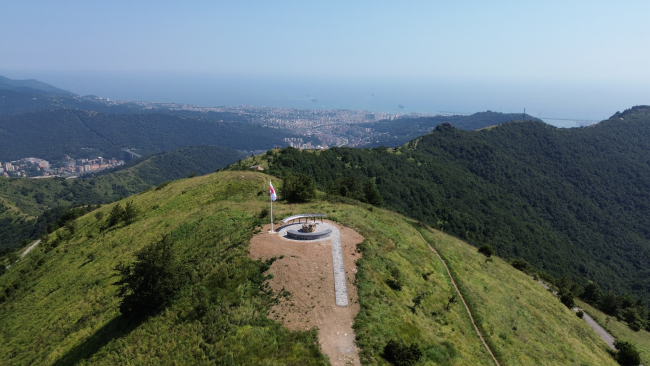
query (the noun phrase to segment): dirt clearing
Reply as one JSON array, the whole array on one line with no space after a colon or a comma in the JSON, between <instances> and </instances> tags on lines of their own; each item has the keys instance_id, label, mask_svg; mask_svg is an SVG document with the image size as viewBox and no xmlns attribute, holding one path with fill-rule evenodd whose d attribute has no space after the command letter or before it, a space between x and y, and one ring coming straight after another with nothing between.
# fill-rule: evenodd
<instances>
[{"instance_id":1,"label":"dirt clearing","mask_svg":"<svg viewBox=\"0 0 650 366\"><path fill-rule=\"evenodd\" d=\"M332 365L360 365L352 325L359 308L357 289L353 284L357 270L355 262L360 256L355 247L365 239L355 231L325 220L325 222L338 228L340 233L349 306L340 308L335 303L333 264L331 240L327 239L320 241L296 241L287 239L275 234L268 234L271 225L264 226L261 233L252 238L249 248L251 258L264 260L274 257L278 258L271 266L269 271L274 277L268 283L277 294L287 290L291 295L281 298L280 303L270 309L268 316L292 330L305 330L315 327L319 329L318 336L321 349L329 358Z\"/></svg>"}]
</instances>

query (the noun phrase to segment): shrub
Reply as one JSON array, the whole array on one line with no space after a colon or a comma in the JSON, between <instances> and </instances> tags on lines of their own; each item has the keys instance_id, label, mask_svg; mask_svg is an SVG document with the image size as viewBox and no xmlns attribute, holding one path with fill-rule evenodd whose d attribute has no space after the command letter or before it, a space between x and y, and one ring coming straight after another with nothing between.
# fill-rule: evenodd
<instances>
[{"instance_id":1,"label":"shrub","mask_svg":"<svg viewBox=\"0 0 650 366\"><path fill-rule=\"evenodd\" d=\"M147 245L136 253L136 261L130 265L119 264L115 269L120 279L114 284L118 286L117 295L120 299L120 310L123 315L133 318L140 318L151 314L169 305L184 282L185 272L177 261L173 249L173 243L168 236L163 236L160 240Z\"/></svg>"},{"instance_id":2,"label":"shrub","mask_svg":"<svg viewBox=\"0 0 650 366\"><path fill-rule=\"evenodd\" d=\"M104 215L104 213L100 211L99 211L94 214L95 218L99 221L103 219Z\"/></svg>"},{"instance_id":3,"label":"shrub","mask_svg":"<svg viewBox=\"0 0 650 366\"><path fill-rule=\"evenodd\" d=\"M390 269L391 278L390 276L390 278L386 280L387 285L392 289L398 291L402 289L401 278L401 274L397 268L393 267L388 269Z\"/></svg>"},{"instance_id":4,"label":"shrub","mask_svg":"<svg viewBox=\"0 0 650 366\"><path fill-rule=\"evenodd\" d=\"M173 182L171 181L166 181L162 183L155 188L156 192L157 191L162 189L171 183Z\"/></svg>"},{"instance_id":5,"label":"shrub","mask_svg":"<svg viewBox=\"0 0 650 366\"><path fill-rule=\"evenodd\" d=\"M413 365L418 362L422 355L419 345L420 344L414 343L409 346L407 346L395 340L390 340L384 348L384 358L389 362L396 366L408 366Z\"/></svg>"},{"instance_id":6,"label":"shrub","mask_svg":"<svg viewBox=\"0 0 650 366\"><path fill-rule=\"evenodd\" d=\"M268 217L270 213L269 209L265 207L265 208L262 209L259 214L259 218L262 219Z\"/></svg>"},{"instance_id":7,"label":"shrub","mask_svg":"<svg viewBox=\"0 0 650 366\"><path fill-rule=\"evenodd\" d=\"M523 272L527 273L531 271L533 268L531 264L525 260L523 259L513 259L510 264L516 269Z\"/></svg>"},{"instance_id":8,"label":"shrub","mask_svg":"<svg viewBox=\"0 0 650 366\"><path fill-rule=\"evenodd\" d=\"M68 232L70 237L74 235L76 231L76 220L69 220L71 221L67 221L64 226L65 228Z\"/></svg>"},{"instance_id":9,"label":"shrub","mask_svg":"<svg viewBox=\"0 0 650 366\"><path fill-rule=\"evenodd\" d=\"M615 358L617 362L621 365L626 366L638 366L641 362L640 358L640 354L634 345L630 342L622 341L617 340L614 345L617 351Z\"/></svg>"},{"instance_id":10,"label":"shrub","mask_svg":"<svg viewBox=\"0 0 650 366\"><path fill-rule=\"evenodd\" d=\"M494 255L494 251L492 247L486 243L478 248L478 252L482 254L487 257L492 257L490 256Z\"/></svg>"},{"instance_id":11,"label":"shrub","mask_svg":"<svg viewBox=\"0 0 650 366\"><path fill-rule=\"evenodd\" d=\"M575 308L575 303L573 295L568 291L559 294L560 296L560 301L571 310L574 306Z\"/></svg>"},{"instance_id":12,"label":"shrub","mask_svg":"<svg viewBox=\"0 0 650 366\"><path fill-rule=\"evenodd\" d=\"M580 318L582 319L584 316L584 312L582 310L578 310L580 311L577 311L576 315Z\"/></svg>"}]
</instances>

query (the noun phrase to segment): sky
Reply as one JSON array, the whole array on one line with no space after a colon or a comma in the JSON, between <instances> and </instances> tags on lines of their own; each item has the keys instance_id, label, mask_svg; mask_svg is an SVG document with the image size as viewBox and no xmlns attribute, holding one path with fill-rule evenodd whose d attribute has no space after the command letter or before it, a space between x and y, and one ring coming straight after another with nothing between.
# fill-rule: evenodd
<instances>
[{"instance_id":1,"label":"sky","mask_svg":"<svg viewBox=\"0 0 650 366\"><path fill-rule=\"evenodd\" d=\"M0 75L20 79L34 78L82 94L90 94L121 99L192 102L208 105L223 105L275 103L279 106L308 105L312 95L318 95L318 107L368 107L391 109L402 103L411 111L454 110L469 112L488 109L505 111L527 108L533 115L578 118L602 118L637 104L650 104L650 52L649 1L309 1L60 1L0 0Z\"/></svg>"}]
</instances>

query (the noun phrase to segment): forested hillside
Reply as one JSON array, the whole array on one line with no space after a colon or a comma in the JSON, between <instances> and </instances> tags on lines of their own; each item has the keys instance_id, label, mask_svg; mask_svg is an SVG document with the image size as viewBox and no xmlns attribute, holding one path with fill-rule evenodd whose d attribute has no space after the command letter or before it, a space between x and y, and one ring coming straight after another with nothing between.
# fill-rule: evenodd
<instances>
[{"instance_id":1,"label":"forested hillside","mask_svg":"<svg viewBox=\"0 0 650 366\"><path fill-rule=\"evenodd\" d=\"M490 111L466 115L437 116L431 117L403 118L392 120L384 120L368 125L376 132L380 134L387 134L375 137L373 142L365 147L374 147L381 146L394 147L402 145L416 137L432 131L436 126L448 121L455 127L464 130L475 130L507 122L525 119L528 121L543 121L528 115L512 113L508 114Z\"/></svg>"},{"instance_id":2,"label":"forested hillside","mask_svg":"<svg viewBox=\"0 0 650 366\"><path fill-rule=\"evenodd\" d=\"M273 173L281 175L291 172L308 174L314 177L318 185L332 194L345 194L348 190L340 187L358 185L373 178L387 206L477 245L491 244L500 256L508 258L523 258L554 276L566 275L581 284L592 278L605 289L642 295L650 301L650 107L642 106L619 113L595 126L576 129L560 129L538 122L512 122L488 130L465 131L452 127L439 126L431 133L416 139L395 150L385 148L363 149L336 148L317 153L287 148L267 155Z\"/></svg>"},{"instance_id":3,"label":"forested hillside","mask_svg":"<svg viewBox=\"0 0 650 366\"><path fill-rule=\"evenodd\" d=\"M13 178L0 178L0 250L9 246L15 246L25 239L35 239L46 232L49 224L54 223L71 207L88 204L97 204L110 202L121 197L125 197L170 180L185 178L192 174L203 175L214 171L245 157L242 153L230 149L208 145L188 147L135 160L122 169L107 172L99 176L74 179L53 178L47 179Z\"/></svg>"},{"instance_id":4,"label":"forested hillside","mask_svg":"<svg viewBox=\"0 0 650 366\"><path fill-rule=\"evenodd\" d=\"M144 155L177 149L181 147L204 144L221 146L241 150L259 150L268 149L278 146L286 146L285 137L296 137L290 131L273 129L236 122L218 122L213 120L192 118L162 114L109 114L78 110L61 109L52 111L45 111L0 117L0 161L8 161L32 156L49 160L60 160L66 155L73 157L119 157L123 155L122 148L131 148Z\"/></svg>"}]
</instances>

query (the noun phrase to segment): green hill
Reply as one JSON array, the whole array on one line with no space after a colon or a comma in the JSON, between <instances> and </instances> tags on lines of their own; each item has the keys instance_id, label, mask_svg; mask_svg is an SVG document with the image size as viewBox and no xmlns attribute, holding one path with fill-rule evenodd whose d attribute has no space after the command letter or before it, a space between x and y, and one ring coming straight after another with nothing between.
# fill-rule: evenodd
<instances>
[{"instance_id":1,"label":"green hill","mask_svg":"<svg viewBox=\"0 0 650 366\"><path fill-rule=\"evenodd\" d=\"M24 239L35 239L44 234L49 224L59 219L67 211L55 208L111 202L121 197L126 197L167 181L183 178L192 174L203 175L224 167L245 157L241 152L225 148L205 145L188 147L135 160L118 171L109 171L96 177L88 177L68 180L60 178L39 179L21 178L0 178L0 249L11 246L17 246Z\"/></svg>"},{"instance_id":2,"label":"green hill","mask_svg":"<svg viewBox=\"0 0 650 366\"><path fill-rule=\"evenodd\" d=\"M383 120L368 125L379 135L375 137L373 142L365 146L369 148L381 146L394 147L400 146L419 136L423 135L430 132L442 123L449 122L456 128L464 130L475 130L513 121L522 120L542 122L542 120L528 115L513 113L508 114L489 111L475 113L471 115L458 115L393 119L395 120Z\"/></svg>"},{"instance_id":3,"label":"green hill","mask_svg":"<svg viewBox=\"0 0 650 366\"><path fill-rule=\"evenodd\" d=\"M177 181L129 198L140 213L132 223L106 228L107 217L117 204L125 205L125 201L117 202L77 219L74 232L61 228L0 278L0 363L16 365L123 364L242 364L289 365L328 364L315 343L318 329L291 332L266 316L278 295L264 285L269 265L248 258L248 241L268 219L263 211L268 208L268 196L264 188L267 176L254 172L225 171L214 174ZM423 227L393 212L360 204L344 204L318 200L305 204L275 203L275 218L301 212L325 212L329 218L364 235L356 278L361 309L353 324L361 358L366 364L387 364L381 353L390 340L418 345L421 352L419 364L465 365L492 365L492 360L480 343L463 306L449 298L455 293L442 263L428 248L420 233L446 258L486 338L502 365L615 365L604 344L580 319L529 277L497 258L488 263L473 247L440 232ZM119 314L114 269L119 263L131 263L135 252L165 235L172 241L178 264L187 275L184 286L168 307L140 322L130 321ZM398 277L402 289L392 289L386 281Z\"/></svg>"},{"instance_id":4,"label":"green hill","mask_svg":"<svg viewBox=\"0 0 650 366\"><path fill-rule=\"evenodd\" d=\"M373 179L388 207L476 245L489 244L503 257L525 259L541 270L558 277L566 275L582 285L590 278L606 290L630 293L650 299L650 160L650 107L634 107L592 127L573 129L560 129L538 122L511 122L488 130L467 131L441 126L397 149L357 149L335 148L317 153L290 149L267 155L273 174L303 173L313 176L320 188L335 194L351 194L367 180Z\"/></svg>"},{"instance_id":5,"label":"green hill","mask_svg":"<svg viewBox=\"0 0 650 366\"><path fill-rule=\"evenodd\" d=\"M26 92L38 94L57 95L74 96L74 94L68 91L57 88L49 84L32 79L26 80L16 80L0 76L0 89Z\"/></svg>"}]
</instances>

